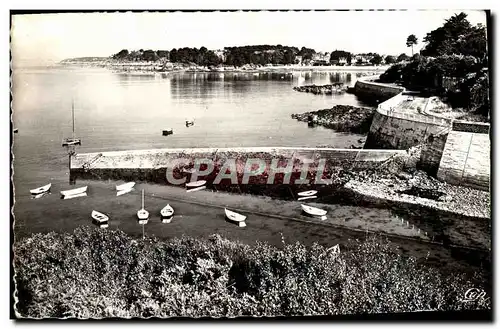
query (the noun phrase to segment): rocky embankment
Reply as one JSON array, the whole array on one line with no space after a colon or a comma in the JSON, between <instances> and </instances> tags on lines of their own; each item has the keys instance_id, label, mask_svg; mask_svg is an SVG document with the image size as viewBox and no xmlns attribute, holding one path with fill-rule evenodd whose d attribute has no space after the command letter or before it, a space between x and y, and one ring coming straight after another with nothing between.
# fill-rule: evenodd
<instances>
[{"instance_id":1,"label":"rocky embankment","mask_svg":"<svg viewBox=\"0 0 500 329\"><path fill-rule=\"evenodd\" d=\"M307 122L312 125L320 125L341 132L348 132L360 134L368 134L372 120L375 113L375 109L350 106L348 105L336 105L330 109L326 109L298 114L292 114L292 118L303 122Z\"/></svg>"},{"instance_id":2,"label":"rocky embankment","mask_svg":"<svg viewBox=\"0 0 500 329\"><path fill-rule=\"evenodd\" d=\"M424 172L416 169L416 164L419 160L421 150L418 146L409 150L406 156L394 157L375 170L367 170L354 173L344 187L354 193L360 201L372 203L391 205L402 204L423 206L423 207L461 215L486 219L491 218L491 207L490 192L477 190L466 187L451 185L440 181L428 175Z\"/></svg>"},{"instance_id":3,"label":"rocky embankment","mask_svg":"<svg viewBox=\"0 0 500 329\"><path fill-rule=\"evenodd\" d=\"M347 90L346 89L343 83L334 83L336 84L318 85L309 85L299 86L293 87L293 90L300 92L303 92L312 93L316 95L318 94L329 95L343 93Z\"/></svg>"}]
</instances>

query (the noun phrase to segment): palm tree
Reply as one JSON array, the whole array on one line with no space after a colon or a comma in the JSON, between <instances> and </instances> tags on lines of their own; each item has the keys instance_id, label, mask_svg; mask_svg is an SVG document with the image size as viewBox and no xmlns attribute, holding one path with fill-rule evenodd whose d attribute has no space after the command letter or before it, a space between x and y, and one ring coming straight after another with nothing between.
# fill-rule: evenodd
<instances>
[{"instance_id":1,"label":"palm tree","mask_svg":"<svg viewBox=\"0 0 500 329\"><path fill-rule=\"evenodd\" d=\"M413 46L417 44L418 42L418 41L417 37L413 34L412 34L408 36L406 43L407 47L411 47L412 49L412 57L413 55Z\"/></svg>"}]
</instances>

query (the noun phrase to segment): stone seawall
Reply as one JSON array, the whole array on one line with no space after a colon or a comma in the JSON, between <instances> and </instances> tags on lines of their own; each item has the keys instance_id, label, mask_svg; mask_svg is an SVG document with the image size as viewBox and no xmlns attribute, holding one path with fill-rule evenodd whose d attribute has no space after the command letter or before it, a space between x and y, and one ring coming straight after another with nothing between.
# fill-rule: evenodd
<instances>
[{"instance_id":1,"label":"stone seawall","mask_svg":"<svg viewBox=\"0 0 500 329\"><path fill-rule=\"evenodd\" d=\"M491 147L489 131L489 125L481 123L467 123L459 122L453 125L453 130L448 135L442 154L437 175L438 178L455 185L461 185L488 191L490 188L490 157Z\"/></svg>"},{"instance_id":2,"label":"stone seawall","mask_svg":"<svg viewBox=\"0 0 500 329\"><path fill-rule=\"evenodd\" d=\"M72 179L80 178L89 179L113 179L122 180L135 179L159 183L167 183L166 176L167 169L173 169L174 177L183 176L183 170L193 168L196 160L204 160L215 167L209 175L199 177L209 181L234 159L234 161L239 183L245 173L256 168L245 168L248 159L260 159L264 161L266 167L261 177L253 177L255 184L266 184L270 165L274 160L280 168L286 167L290 160L293 164L291 182L299 178L306 164L310 170L306 180L313 184L316 177L316 171L319 171L320 160L324 162L324 168L325 178L330 173L340 167L344 169L359 170L375 167L397 154L405 154L405 151L389 150L356 150L350 149L312 148L260 147L258 148L244 148L166 149L144 150L78 154L72 159L70 173ZM277 174L276 184L282 182L284 174ZM199 168L203 170L208 167Z\"/></svg>"},{"instance_id":3,"label":"stone seawall","mask_svg":"<svg viewBox=\"0 0 500 329\"><path fill-rule=\"evenodd\" d=\"M403 87L393 86L388 85L375 82L375 81L380 76L376 75L377 76L370 76L361 78L356 81L354 88L354 93L358 96L366 98L371 98L375 100L384 101L388 100L392 97L401 93L405 90Z\"/></svg>"}]
</instances>

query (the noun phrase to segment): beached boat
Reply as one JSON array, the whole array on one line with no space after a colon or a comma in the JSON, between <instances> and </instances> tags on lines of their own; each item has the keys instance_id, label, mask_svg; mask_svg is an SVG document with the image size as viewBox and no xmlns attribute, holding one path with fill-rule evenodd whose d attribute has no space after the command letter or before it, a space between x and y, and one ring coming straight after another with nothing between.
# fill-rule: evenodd
<instances>
[{"instance_id":1,"label":"beached boat","mask_svg":"<svg viewBox=\"0 0 500 329\"><path fill-rule=\"evenodd\" d=\"M79 197L86 197L88 193L84 192L79 194L74 194L63 197L61 198L65 200L76 198Z\"/></svg>"},{"instance_id":2,"label":"beached boat","mask_svg":"<svg viewBox=\"0 0 500 329\"><path fill-rule=\"evenodd\" d=\"M313 196L315 195L311 196L301 197L296 200L300 201L309 199L313 199L317 198L317 196Z\"/></svg>"},{"instance_id":3,"label":"beached boat","mask_svg":"<svg viewBox=\"0 0 500 329\"><path fill-rule=\"evenodd\" d=\"M315 190L308 190L310 191L306 191L297 193L299 197L300 196L303 197L311 196L317 194L317 191Z\"/></svg>"},{"instance_id":4,"label":"beached boat","mask_svg":"<svg viewBox=\"0 0 500 329\"><path fill-rule=\"evenodd\" d=\"M189 188L194 188L202 186L206 184L206 181L204 180L200 180L198 181L186 183L186 187Z\"/></svg>"},{"instance_id":5,"label":"beached boat","mask_svg":"<svg viewBox=\"0 0 500 329\"><path fill-rule=\"evenodd\" d=\"M87 192L88 186L84 186L84 187L68 190L64 191L60 191L61 197L66 199L67 198L71 196L78 195L80 195Z\"/></svg>"},{"instance_id":6,"label":"beached boat","mask_svg":"<svg viewBox=\"0 0 500 329\"><path fill-rule=\"evenodd\" d=\"M129 182L124 184L118 185L116 186L116 190L119 191L124 190L128 190L132 189L135 185L135 182Z\"/></svg>"},{"instance_id":7,"label":"beached boat","mask_svg":"<svg viewBox=\"0 0 500 329\"><path fill-rule=\"evenodd\" d=\"M327 218L326 215L327 211L322 209L317 208L302 204L301 203L302 210L307 214L311 216L318 217L322 218L321 219L321 220L325 220Z\"/></svg>"},{"instance_id":8,"label":"beached boat","mask_svg":"<svg viewBox=\"0 0 500 329\"><path fill-rule=\"evenodd\" d=\"M167 128L169 129L166 129L162 131L162 135L165 136L173 134L173 129L171 128Z\"/></svg>"},{"instance_id":9,"label":"beached boat","mask_svg":"<svg viewBox=\"0 0 500 329\"><path fill-rule=\"evenodd\" d=\"M173 218L174 210L168 203L160 212L162 221L162 223L170 223L171 219Z\"/></svg>"},{"instance_id":10,"label":"beached boat","mask_svg":"<svg viewBox=\"0 0 500 329\"><path fill-rule=\"evenodd\" d=\"M81 145L81 141L79 138L75 138L75 126L74 107L74 103L72 103L72 137L63 139L62 144L62 146L68 146L77 145Z\"/></svg>"},{"instance_id":11,"label":"beached boat","mask_svg":"<svg viewBox=\"0 0 500 329\"><path fill-rule=\"evenodd\" d=\"M120 196L131 192L134 189L130 188L132 189L128 189L118 190L117 192L117 196Z\"/></svg>"},{"instance_id":12,"label":"beached boat","mask_svg":"<svg viewBox=\"0 0 500 329\"><path fill-rule=\"evenodd\" d=\"M225 208L225 214L228 219L237 223L238 223L239 227L245 227L246 225L245 221L246 217L247 216L245 216L229 210Z\"/></svg>"},{"instance_id":13,"label":"beached boat","mask_svg":"<svg viewBox=\"0 0 500 329\"><path fill-rule=\"evenodd\" d=\"M40 194L49 192L51 187L51 183L48 184L43 186L35 189L30 190L30 193L33 194Z\"/></svg>"},{"instance_id":14,"label":"beached boat","mask_svg":"<svg viewBox=\"0 0 500 329\"><path fill-rule=\"evenodd\" d=\"M139 222L139 224L147 224L149 216L149 212L148 211L144 209L144 190L142 190L142 207L141 209L137 211L137 215Z\"/></svg>"},{"instance_id":15,"label":"beached boat","mask_svg":"<svg viewBox=\"0 0 500 329\"><path fill-rule=\"evenodd\" d=\"M91 214L91 216L96 224L100 227L102 228L106 228L108 227L109 217L106 215L97 211L93 210Z\"/></svg>"}]
</instances>

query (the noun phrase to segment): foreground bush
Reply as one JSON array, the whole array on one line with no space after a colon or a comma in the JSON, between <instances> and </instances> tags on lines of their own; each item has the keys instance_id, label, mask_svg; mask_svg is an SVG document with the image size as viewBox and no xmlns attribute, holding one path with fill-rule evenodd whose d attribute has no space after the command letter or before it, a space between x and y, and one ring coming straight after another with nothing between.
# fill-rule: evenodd
<instances>
[{"instance_id":1,"label":"foreground bush","mask_svg":"<svg viewBox=\"0 0 500 329\"><path fill-rule=\"evenodd\" d=\"M260 242L251 246L229 241L216 235L206 240L186 237L164 241L155 239L135 240L122 232L83 227L75 230L74 234L36 234L15 244L15 263L18 301L16 308L20 315L26 317L146 317L191 316L310 315L397 312L427 310L490 309L490 299L467 303L460 302L466 290L475 286L459 276L445 277L432 269L420 267L414 259L400 256L394 247L377 237L364 242L354 242L351 249L337 253L318 245L308 248L300 244L284 244L283 250Z\"/></svg>"}]
</instances>

